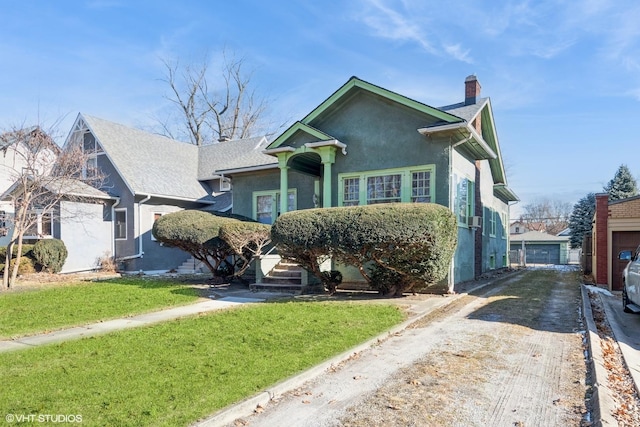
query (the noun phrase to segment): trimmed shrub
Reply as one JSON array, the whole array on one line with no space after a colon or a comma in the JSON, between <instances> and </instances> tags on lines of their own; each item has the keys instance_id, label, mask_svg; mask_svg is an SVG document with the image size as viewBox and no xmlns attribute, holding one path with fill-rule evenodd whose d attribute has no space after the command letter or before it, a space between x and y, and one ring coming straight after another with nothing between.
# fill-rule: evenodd
<instances>
[{"instance_id":1,"label":"trimmed shrub","mask_svg":"<svg viewBox=\"0 0 640 427\"><path fill-rule=\"evenodd\" d=\"M24 256L29 257L33 259L33 255L32 251L34 247L34 245L30 244L23 244L22 247L21 256ZM6 257L7 248L7 246L0 247L0 262L4 261ZM13 259L14 258L16 257L17 243L14 247Z\"/></svg>"},{"instance_id":2,"label":"trimmed shrub","mask_svg":"<svg viewBox=\"0 0 640 427\"><path fill-rule=\"evenodd\" d=\"M51 273L60 273L68 255L67 249L63 241L59 239L44 239L37 241L33 248L33 255L36 265L42 266L43 269Z\"/></svg>"},{"instance_id":3,"label":"trimmed shrub","mask_svg":"<svg viewBox=\"0 0 640 427\"><path fill-rule=\"evenodd\" d=\"M19 275L30 274L35 272L35 262L33 256L33 251L34 245L28 244L22 244L21 258L18 273ZM4 273L6 253L8 247L0 247L0 273ZM16 260L17 256L17 246L18 245L14 246L14 251L12 259Z\"/></svg>"},{"instance_id":4,"label":"trimmed shrub","mask_svg":"<svg viewBox=\"0 0 640 427\"><path fill-rule=\"evenodd\" d=\"M327 279L319 270L319 265L330 257L339 262L357 267L367 281L384 295L400 295L404 292L426 288L435 284L445 277L457 243L457 222L454 214L448 208L435 204L416 204L394 203L362 206L314 209L289 212L279 216L272 228L272 237L282 255L298 262L327 285Z\"/></svg>"},{"instance_id":5,"label":"trimmed shrub","mask_svg":"<svg viewBox=\"0 0 640 427\"><path fill-rule=\"evenodd\" d=\"M220 228L218 237L225 241L234 252L236 259L234 263L236 269L234 276L242 276L249 266L254 257L259 256L262 252L263 248L271 242L271 226L257 222L239 221L234 221L223 224Z\"/></svg>"},{"instance_id":6,"label":"trimmed shrub","mask_svg":"<svg viewBox=\"0 0 640 427\"><path fill-rule=\"evenodd\" d=\"M34 263L34 260L27 256L21 256L18 271L18 275L22 275L35 273L36 271ZM0 262L0 274L4 274L5 266L4 262ZM12 263L16 261L14 256Z\"/></svg>"},{"instance_id":7,"label":"trimmed shrub","mask_svg":"<svg viewBox=\"0 0 640 427\"><path fill-rule=\"evenodd\" d=\"M179 248L189 253L195 258L205 264L214 276L241 276L246 270L254 255L258 255L263 247L270 242L269 232L270 226L258 223L251 219L240 215L216 213L192 210L184 210L161 216L153 225L152 232L155 238L167 245Z\"/></svg>"},{"instance_id":8,"label":"trimmed shrub","mask_svg":"<svg viewBox=\"0 0 640 427\"><path fill-rule=\"evenodd\" d=\"M338 208L321 208L287 212L278 217L271 229L273 243L277 246L278 252L283 258L289 259L299 264L317 278L330 293L336 292L330 282L330 277L321 271L321 266L334 252L335 243L334 236L339 233L339 228L332 228L332 221L336 215L334 211Z\"/></svg>"}]
</instances>

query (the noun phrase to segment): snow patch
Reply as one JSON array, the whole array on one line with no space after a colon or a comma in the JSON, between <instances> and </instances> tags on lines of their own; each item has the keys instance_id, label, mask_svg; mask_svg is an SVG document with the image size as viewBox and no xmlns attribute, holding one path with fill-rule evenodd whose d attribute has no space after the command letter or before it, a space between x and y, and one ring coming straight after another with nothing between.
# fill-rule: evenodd
<instances>
[{"instance_id":1,"label":"snow patch","mask_svg":"<svg viewBox=\"0 0 640 427\"><path fill-rule=\"evenodd\" d=\"M585 285L588 291L594 292L598 292L603 294L607 296L613 296L613 295L609 290L599 287L591 285Z\"/></svg>"}]
</instances>

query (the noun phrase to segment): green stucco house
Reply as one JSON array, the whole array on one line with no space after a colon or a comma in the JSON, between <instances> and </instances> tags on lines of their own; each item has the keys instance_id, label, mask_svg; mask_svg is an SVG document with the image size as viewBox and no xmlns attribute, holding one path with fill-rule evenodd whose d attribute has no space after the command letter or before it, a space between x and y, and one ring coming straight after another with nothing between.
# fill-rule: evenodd
<instances>
[{"instance_id":1,"label":"green stucco house","mask_svg":"<svg viewBox=\"0 0 640 427\"><path fill-rule=\"evenodd\" d=\"M265 223L272 223L280 213L298 209L359 205L394 202L417 203L437 203L448 207L457 215L459 226L459 244L453 260L447 285L451 291L455 283L471 280L489 270L509 266L509 204L519 199L508 186L493 116L490 99L480 97L480 85L475 76L469 76L465 81L465 97L463 102L436 108L353 77L306 116L295 123L268 145L261 154L262 158L217 170L219 175L231 178L233 186L233 212L251 217ZM344 271L346 281L364 280L356 272Z\"/></svg>"}]
</instances>

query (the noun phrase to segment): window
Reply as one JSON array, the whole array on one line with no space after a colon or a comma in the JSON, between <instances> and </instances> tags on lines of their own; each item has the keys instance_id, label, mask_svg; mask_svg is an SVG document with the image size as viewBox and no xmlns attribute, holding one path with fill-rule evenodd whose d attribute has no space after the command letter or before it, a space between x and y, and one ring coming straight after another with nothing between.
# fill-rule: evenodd
<instances>
[{"instance_id":1,"label":"window","mask_svg":"<svg viewBox=\"0 0 640 427\"><path fill-rule=\"evenodd\" d=\"M456 176L455 179L456 185L455 189L456 193L454 202L455 208L455 212L457 216L459 225L468 226L469 224L469 219L473 216L474 208L474 183L466 178L461 178Z\"/></svg>"},{"instance_id":2,"label":"window","mask_svg":"<svg viewBox=\"0 0 640 427\"><path fill-rule=\"evenodd\" d=\"M360 178L345 178L343 181L343 206L354 206L359 205L359 186Z\"/></svg>"},{"instance_id":3,"label":"window","mask_svg":"<svg viewBox=\"0 0 640 427\"><path fill-rule=\"evenodd\" d=\"M490 223L489 226L489 230L490 236L494 236L495 238L496 232L496 225L497 219L496 221L497 212L493 210L492 209L489 218Z\"/></svg>"},{"instance_id":4,"label":"window","mask_svg":"<svg viewBox=\"0 0 640 427\"><path fill-rule=\"evenodd\" d=\"M50 212L43 212L40 208L29 212L29 217L28 221L31 223L25 232L24 237L25 238L37 239L45 237L52 237L52 216Z\"/></svg>"},{"instance_id":5,"label":"window","mask_svg":"<svg viewBox=\"0 0 640 427\"><path fill-rule=\"evenodd\" d=\"M259 222L266 224L272 224L280 214L280 191L263 191L254 193L253 202L254 218ZM296 190L289 190L288 195L288 202L287 211L292 211L297 209L296 196Z\"/></svg>"},{"instance_id":6,"label":"window","mask_svg":"<svg viewBox=\"0 0 640 427\"><path fill-rule=\"evenodd\" d=\"M157 213L157 212L152 214L153 216L153 220L152 227L160 217L164 215L164 213ZM157 240L153 234L152 232L151 235L151 239L152 241L156 241Z\"/></svg>"},{"instance_id":7,"label":"window","mask_svg":"<svg viewBox=\"0 0 640 427\"><path fill-rule=\"evenodd\" d=\"M114 239L127 239L127 232L126 228L127 222L127 213L126 209L115 209L114 228Z\"/></svg>"},{"instance_id":8,"label":"window","mask_svg":"<svg viewBox=\"0 0 640 427\"><path fill-rule=\"evenodd\" d=\"M94 136L91 132L88 131L83 134L83 151L85 155L97 154L103 151L100 146L97 142Z\"/></svg>"},{"instance_id":9,"label":"window","mask_svg":"<svg viewBox=\"0 0 640 427\"><path fill-rule=\"evenodd\" d=\"M423 166L418 168L408 168L373 171L355 174L340 174L339 199L339 206L350 206L385 203L401 202L430 203L434 198L434 183L432 177L434 166Z\"/></svg>"},{"instance_id":10,"label":"window","mask_svg":"<svg viewBox=\"0 0 640 427\"><path fill-rule=\"evenodd\" d=\"M97 155L103 151L100 146L97 142L94 136L91 132L87 131L82 136L83 140L82 145L83 152L87 159L83 168L82 173L82 178L86 179L94 177L97 175Z\"/></svg>"},{"instance_id":11,"label":"window","mask_svg":"<svg viewBox=\"0 0 640 427\"><path fill-rule=\"evenodd\" d=\"M93 156L88 158L87 159L83 168L82 173L82 179L86 179L97 176L97 157Z\"/></svg>"},{"instance_id":12,"label":"window","mask_svg":"<svg viewBox=\"0 0 640 427\"><path fill-rule=\"evenodd\" d=\"M367 178L367 204L373 204L399 202L401 201L401 175L397 174L391 175L373 176Z\"/></svg>"},{"instance_id":13,"label":"window","mask_svg":"<svg viewBox=\"0 0 640 427\"><path fill-rule=\"evenodd\" d=\"M412 172L412 190L411 201L418 203L427 203L431 202L431 175L430 171L423 171L419 172Z\"/></svg>"},{"instance_id":14,"label":"window","mask_svg":"<svg viewBox=\"0 0 640 427\"><path fill-rule=\"evenodd\" d=\"M0 237L4 237L8 234L7 223L7 215L6 211L2 210L0 210Z\"/></svg>"}]
</instances>

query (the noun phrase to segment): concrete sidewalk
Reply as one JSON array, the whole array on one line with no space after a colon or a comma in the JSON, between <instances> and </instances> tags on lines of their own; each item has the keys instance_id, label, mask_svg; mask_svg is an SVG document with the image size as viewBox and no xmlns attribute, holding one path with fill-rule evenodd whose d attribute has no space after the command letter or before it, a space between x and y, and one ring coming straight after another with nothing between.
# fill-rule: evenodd
<instances>
[{"instance_id":1,"label":"concrete sidewalk","mask_svg":"<svg viewBox=\"0 0 640 427\"><path fill-rule=\"evenodd\" d=\"M255 297L230 295L217 299L205 300L196 303L128 317L98 322L82 326L59 330L48 333L26 336L10 340L0 341L0 352L14 351L28 348L109 333L114 331L138 327L198 314L227 308L246 303L264 302L267 298L255 294Z\"/></svg>"}]
</instances>

